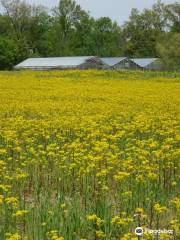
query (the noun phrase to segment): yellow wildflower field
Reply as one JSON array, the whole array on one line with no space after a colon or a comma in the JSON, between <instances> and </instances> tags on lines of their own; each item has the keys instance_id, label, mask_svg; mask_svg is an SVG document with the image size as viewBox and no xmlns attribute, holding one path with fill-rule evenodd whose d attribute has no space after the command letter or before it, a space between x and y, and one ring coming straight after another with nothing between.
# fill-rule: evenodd
<instances>
[{"instance_id":1,"label":"yellow wildflower field","mask_svg":"<svg viewBox=\"0 0 180 240\"><path fill-rule=\"evenodd\" d=\"M172 230L174 234L166 233L159 235L159 239L180 239L179 226L180 211L179 184L179 126L179 103L180 77L169 74L165 75L159 73L95 71L91 71L9 72L0 72L0 240L99 240L157 239L156 235L144 230L150 229L155 230L161 229ZM133 230L138 227L143 227L145 234L139 238Z\"/></svg>"}]
</instances>

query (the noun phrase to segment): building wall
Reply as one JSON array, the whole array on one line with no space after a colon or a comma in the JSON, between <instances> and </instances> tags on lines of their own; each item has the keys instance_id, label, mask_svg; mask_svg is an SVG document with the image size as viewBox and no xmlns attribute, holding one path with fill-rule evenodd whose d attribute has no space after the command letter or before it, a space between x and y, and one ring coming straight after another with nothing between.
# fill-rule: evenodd
<instances>
[{"instance_id":1,"label":"building wall","mask_svg":"<svg viewBox=\"0 0 180 240\"><path fill-rule=\"evenodd\" d=\"M98 59L92 59L87 61L78 67L78 69L83 69L81 70L85 69L83 70L88 69L107 69L110 67L108 66L101 61L101 60L97 58Z\"/></svg>"},{"instance_id":2,"label":"building wall","mask_svg":"<svg viewBox=\"0 0 180 240\"><path fill-rule=\"evenodd\" d=\"M161 59L158 59L156 60L147 66L146 67L145 69L149 70L153 70L157 71L160 70L158 71L164 70L163 63L159 60Z\"/></svg>"}]
</instances>

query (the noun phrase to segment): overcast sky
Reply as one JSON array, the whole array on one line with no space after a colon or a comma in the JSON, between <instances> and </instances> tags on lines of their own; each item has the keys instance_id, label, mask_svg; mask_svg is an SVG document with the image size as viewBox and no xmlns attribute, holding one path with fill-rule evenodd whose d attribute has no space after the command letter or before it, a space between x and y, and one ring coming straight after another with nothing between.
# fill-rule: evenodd
<instances>
[{"instance_id":1,"label":"overcast sky","mask_svg":"<svg viewBox=\"0 0 180 240\"><path fill-rule=\"evenodd\" d=\"M88 10L93 17L97 18L103 16L108 16L112 19L117 21L118 23L123 24L123 22L127 20L132 8L136 8L140 10L140 11L144 9L144 8L148 8L152 6L152 5L158 1L154 0L76 0L77 3L81 5L83 9ZM49 8L50 9L58 5L59 1L60 0L25 0L30 3L41 4ZM163 3L173 3L179 0L162 0Z\"/></svg>"}]
</instances>

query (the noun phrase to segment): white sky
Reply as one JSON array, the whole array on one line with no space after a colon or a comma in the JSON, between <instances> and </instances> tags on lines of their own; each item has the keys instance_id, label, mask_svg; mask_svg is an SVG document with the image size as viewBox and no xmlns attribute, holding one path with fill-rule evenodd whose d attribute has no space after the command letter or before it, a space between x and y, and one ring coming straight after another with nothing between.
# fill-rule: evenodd
<instances>
[{"instance_id":1,"label":"white sky","mask_svg":"<svg viewBox=\"0 0 180 240\"><path fill-rule=\"evenodd\" d=\"M132 8L136 8L140 10L141 12L144 8L148 8L150 7L155 3L158 1L154 0L76 0L77 3L81 5L83 9L88 10L93 17L97 18L103 16L107 16L114 20L116 20L119 24L123 24L123 22L127 20L130 14ZM41 4L49 8L50 9L58 5L59 1L60 0L25 0L30 3ZM173 3L179 0L160 0L164 3Z\"/></svg>"}]
</instances>

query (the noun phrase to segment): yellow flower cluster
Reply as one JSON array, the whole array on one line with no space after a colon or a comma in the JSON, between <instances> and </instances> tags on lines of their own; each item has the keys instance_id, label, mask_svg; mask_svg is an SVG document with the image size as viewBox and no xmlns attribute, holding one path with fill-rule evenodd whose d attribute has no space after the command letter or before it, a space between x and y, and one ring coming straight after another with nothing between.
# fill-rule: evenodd
<instances>
[{"instance_id":1,"label":"yellow flower cluster","mask_svg":"<svg viewBox=\"0 0 180 240\"><path fill-rule=\"evenodd\" d=\"M141 208L136 208L135 211L136 214L141 214L145 211Z\"/></svg>"},{"instance_id":2,"label":"yellow flower cluster","mask_svg":"<svg viewBox=\"0 0 180 240\"><path fill-rule=\"evenodd\" d=\"M129 223L133 222L133 219L131 218L122 218L119 216L115 216L114 219L113 217L111 222L112 224L123 225L127 225Z\"/></svg>"},{"instance_id":3,"label":"yellow flower cluster","mask_svg":"<svg viewBox=\"0 0 180 240\"><path fill-rule=\"evenodd\" d=\"M27 210L20 210L16 211L13 215L15 217L21 217L25 216L28 212Z\"/></svg>"},{"instance_id":4,"label":"yellow flower cluster","mask_svg":"<svg viewBox=\"0 0 180 240\"><path fill-rule=\"evenodd\" d=\"M50 233L49 231L47 235L50 237L50 240L64 240L64 238L63 237L58 235L58 231L56 230L51 230Z\"/></svg>"},{"instance_id":5,"label":"yellow flower cluster","mask_svg":"<svg viewBox=\"0 0 180 240\"><path fill-rule=\"evenodd\" d=\"M11 234L13 233L6 233L6 238L4 239L9 240L28 240L28 237L27 236L23 237L20 237L22 236L17 233Z\"/></svg>"},{"instance_id":6,"label":"yellow flower cluster","mask_svg":"<svg viewBox=\"0 0 180 240\"><path fill-rule=\"evenodd\" d=\"M167 208L164 206L162 206L158 203L157 202L154 206L154 209L157 214L161 214L167 211Z\"/></svg>"},{"instance_id":7,"label":"yellow flower cluster","mask_svg":"<svg viewBox=\"0 0 180 240\"><path fill-rule=\"evenodd\" d=\"M92 222L96 223L97 226L100 226L104 221L100 218L96 216L98 215L95 214L91 214L93 215L88 215L87 218L88 221L92 221Z\"/></svg>"}]
</instances>

